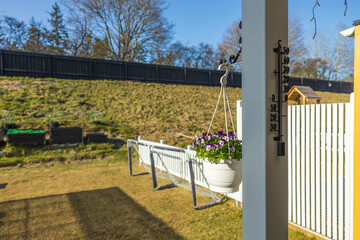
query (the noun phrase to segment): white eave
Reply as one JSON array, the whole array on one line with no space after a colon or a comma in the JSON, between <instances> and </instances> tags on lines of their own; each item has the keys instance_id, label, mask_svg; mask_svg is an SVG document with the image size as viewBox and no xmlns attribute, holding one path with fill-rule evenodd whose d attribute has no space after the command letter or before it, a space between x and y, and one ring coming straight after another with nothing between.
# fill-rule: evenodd
<instances>
[{"instance_id":1,"label":"white eave","mask_svg":"<svg viewBox=\"0 0 360 240\"><path fill-rule=\"evenodd\" d=\"M355 27L353 27L348 29L347 29L340 32L340 34L346 37L354 37Z\"/></svg>"}]
</instances>

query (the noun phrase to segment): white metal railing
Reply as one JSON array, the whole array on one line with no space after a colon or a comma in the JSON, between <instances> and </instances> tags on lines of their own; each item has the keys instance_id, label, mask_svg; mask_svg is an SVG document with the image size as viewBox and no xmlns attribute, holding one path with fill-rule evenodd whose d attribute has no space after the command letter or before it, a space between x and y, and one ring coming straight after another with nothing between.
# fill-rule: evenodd
<instances>
[{"instance_id":1,"label":"white metal railing","mask_svg":"<svg viewBox=\"0 0 360 240\"><path fill-rule=\"evenodd\" d=\"M188 164L186 161L188 153L190 158L196 159L199 165L193 163L193 167L195 184L207 188L206 181L201 173L202 171L202 159L195 158L196 152L188 148L185 152L178 152L167 150L157 149L151 150L159 154L153 154L155 163L155 167L165 172L165 170L159 158L161 157L169 172L173 175L186 180L190 182L190 178ZM167 145L163 143L159 143L148 141L143 140L139 137L138 142L145 144L147 146L141 145L138 146L139 150L139 154L142 159L146 164L150 165L150 146L166 146L174 148L173 146ZM242 201L241 194L241 187L238 192L227 194L226 195L238 201ZM212 191L216 192L216 191L210 188Z\"/></svg>"}]
</instances>

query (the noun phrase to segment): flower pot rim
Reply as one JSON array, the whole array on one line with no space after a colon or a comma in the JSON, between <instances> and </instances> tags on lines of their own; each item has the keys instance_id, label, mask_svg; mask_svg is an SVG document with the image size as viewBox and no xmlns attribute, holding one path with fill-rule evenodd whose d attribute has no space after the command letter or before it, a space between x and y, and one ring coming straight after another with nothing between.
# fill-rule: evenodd
<instances>
[{"instance_id":1,"label":"flower pot rim","mask_svg":"<svg viewBox=\"0 0 360 240\"><path fill-rule=\"evenodd\" d=\"M210 163L213 164L221 164L219 163L223 164L227 164L235 162L242 162L242 158L238 159L222 159L217 163L209 161L208 158L205 158L202 160Z\"/></svg>"}]
</instances>

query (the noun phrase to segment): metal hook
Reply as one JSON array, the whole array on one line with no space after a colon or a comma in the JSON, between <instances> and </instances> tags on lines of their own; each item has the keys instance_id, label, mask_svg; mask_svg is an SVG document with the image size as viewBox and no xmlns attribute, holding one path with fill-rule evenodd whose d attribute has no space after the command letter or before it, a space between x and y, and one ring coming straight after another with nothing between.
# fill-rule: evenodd
<instances>
[{"instance_id":1,"label":"metal hook","mask_svg":"<svg viewBox=\"0 0 360 240\"><path fill-rule=\"evenodd\" d=\"M230 66L229 64L223 63L224 64L220 64L218 68L218 70L221 70L224 66L225 68L225 74L221 77L220 81L221 85L226 86L227 84L227 78L230 72L229 70Z\"/></svg>"}]
</instances>

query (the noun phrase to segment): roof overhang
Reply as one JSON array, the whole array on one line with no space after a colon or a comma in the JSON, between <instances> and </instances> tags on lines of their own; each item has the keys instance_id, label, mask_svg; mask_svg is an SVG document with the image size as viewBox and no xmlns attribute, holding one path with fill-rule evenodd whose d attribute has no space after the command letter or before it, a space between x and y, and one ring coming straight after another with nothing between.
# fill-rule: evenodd
<instances>
[{"instance_id":1,"label":"roof overhang","mask_svg":"<svg viewBox=\"0 0 360 240\"><path fill-rule=\"evenodd\" d=\"M355 29L355 27L354 27L347 29L340 32L340 34L346 37L354 37Z\"/></svg>"}]
</instances>

